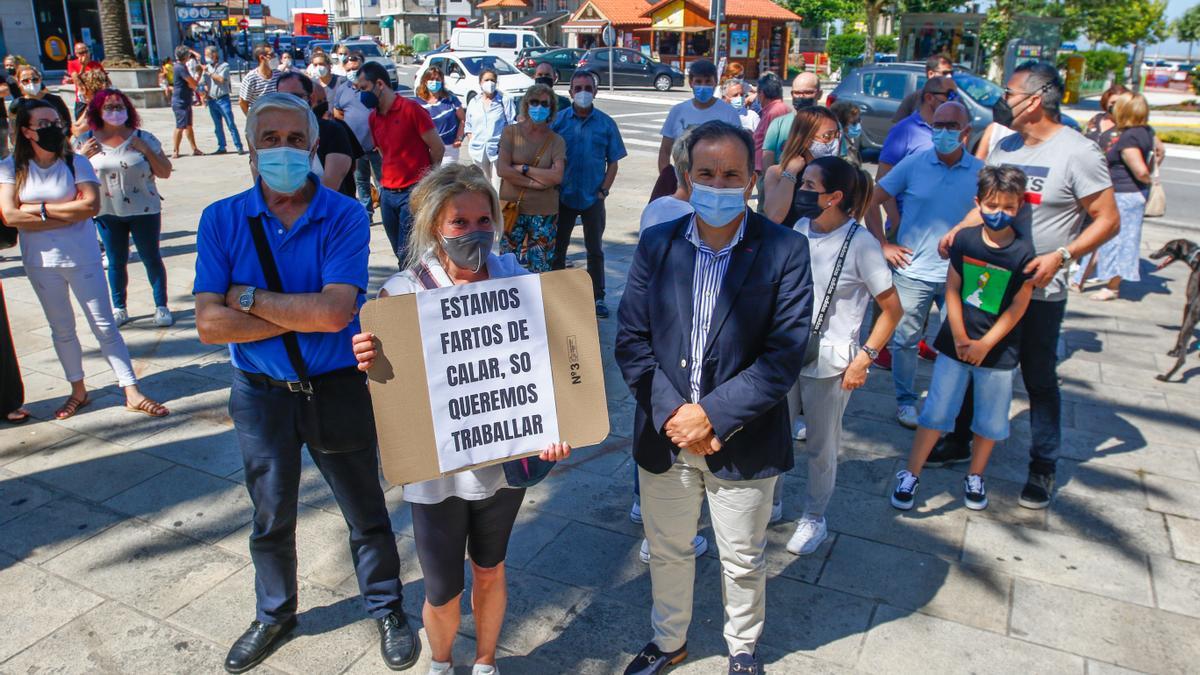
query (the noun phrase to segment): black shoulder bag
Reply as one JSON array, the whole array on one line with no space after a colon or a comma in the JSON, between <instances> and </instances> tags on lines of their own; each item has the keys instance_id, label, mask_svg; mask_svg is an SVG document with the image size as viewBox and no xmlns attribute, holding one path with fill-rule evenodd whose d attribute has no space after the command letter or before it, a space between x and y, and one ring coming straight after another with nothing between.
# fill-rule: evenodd
<instances>
[{"instance_id":1,"label":"black shoulder bag","mask_svg":"<svg viewBox=\"0 0 1200 675\"><path fill-rule=\"evenodd\" d=\"M376 432L371 400L365 374L353 367L336 370L310 378L304 361L296 334L288 331L281 336L290 362L299 380L287 383L289 390L303 397L307 412L300 421L306 443L323 453L332 454L374 449L376 442ZM261 218L253 217L250 221L253 241L270 292L284 293L278 270Z\"/></svg>"},{"instance_id":2,"label":"black shoulder bag","mask_svg":"<svg viewBox=\"0 0 1200 675\"><path fill-rule=\"evenodd\" d=\"M832 272L829 284L818 312L811 325L811 329L803 361L803 366L807 366L819 359L821 336L824 322L841 274L851 241L859 226L857 222L853 222L850 227L849 231L841 247Z\"/></svg>"}]
</instances>

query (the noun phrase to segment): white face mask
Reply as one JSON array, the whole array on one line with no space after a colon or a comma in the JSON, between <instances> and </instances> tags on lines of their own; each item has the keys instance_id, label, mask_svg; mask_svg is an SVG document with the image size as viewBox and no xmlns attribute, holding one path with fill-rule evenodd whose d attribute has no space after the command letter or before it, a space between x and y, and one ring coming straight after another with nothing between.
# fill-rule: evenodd
<instances>
[{"instance_id":1,"label":"white face mask","mask_svg":"<svg viewBox=\"0 0 1200 675\"><path fill-rule=\"evenodd\" d=\"M279 61L277 57L272 56L268 62L268 66L273 70L278 68L279 64Z\"/></svg>"},{"instance_id":2,"label":"white face mask","mask_svg":"<svg viewBox=\"0 0 1200 675\"><path fill-rule=\"evenodd\" d=\"M40 82L36 83L30 83L21 85L21 89L26 95L30 96L34 96L40 92L42 87L41 83Z\"/></svg>"},{"instance_id":3,"label":"white face mask","mask_svg":"<svg viewBox=\"0 0 1200 675\"><path fill-rule=\"evenodd\" d=\"M323 78L329 75L330 71L329 67L324 65L316 66L316 72L319 77Z\"/></svg>"},{"instance_id":4,"label":"white face mask","mask_svg":"<svg viewBox=\"0 0 1200 675\"><path fill-rule=\"evenodd\" d=\"M495 93L496 89L496 81L491 80L481 82L481 90L486 94L491 94Z\"/></svg>"},{"instance_id":5,"label":"white face mask","mask_svg":"<svg viewBox=\"0 0 1200 675\"><path fill-rule=\"evenodd\" d=\"M839 139L835 138L827 142L813 141L809 147L811 153L814 159L834 155L837 153L839 146Z\"/></svg>"}]
</instances>

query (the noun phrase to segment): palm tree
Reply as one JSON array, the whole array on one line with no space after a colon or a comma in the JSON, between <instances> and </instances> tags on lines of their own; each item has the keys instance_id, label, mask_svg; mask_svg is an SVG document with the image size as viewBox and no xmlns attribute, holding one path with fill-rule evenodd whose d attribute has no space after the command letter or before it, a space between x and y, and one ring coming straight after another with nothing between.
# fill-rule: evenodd
<instances>
[{"instance_id":1,"label":"palm tree","mask_svg":"<svg viewBox=\"0 0 1200 675\"><path fill-rule=\"evenodd\" d=\"M112 67L127 67L140 65L135 58L131 34L128 22L126 0L99 0L99 10L102 38L106 65Z\"/></svg>"}]
</instances>

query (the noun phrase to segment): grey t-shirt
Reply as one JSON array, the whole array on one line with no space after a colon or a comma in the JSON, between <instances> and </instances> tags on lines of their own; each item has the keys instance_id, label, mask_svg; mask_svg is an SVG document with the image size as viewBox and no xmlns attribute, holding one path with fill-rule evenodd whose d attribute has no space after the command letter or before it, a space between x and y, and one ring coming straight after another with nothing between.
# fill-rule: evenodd
<instances>
[{"instance_id":1,"label":"grey t-shirt","mask_svg":"<svg viewBox=\"0 0 1200 675\"><path fill-rule=\"evenodd\" d=\"M1028 235L1031 231L1035 254L1040 255L1067 245L1077 234L1086 211L1079 201L1112 186L1105 159L1096 144L1070 128L1062 127L1055 135L1038 145L1027 146L1021 134L1013 134L1000 141L988 156L987 165L1010 165L1022 169L1027 175L1026 207L1021 209L1014 224L1019 234ZM1033 298L1037 300L1062 301L1067 299L1067 271L1064 267L1045 288L1035 290Z\"/></svg>"}]
</instances>

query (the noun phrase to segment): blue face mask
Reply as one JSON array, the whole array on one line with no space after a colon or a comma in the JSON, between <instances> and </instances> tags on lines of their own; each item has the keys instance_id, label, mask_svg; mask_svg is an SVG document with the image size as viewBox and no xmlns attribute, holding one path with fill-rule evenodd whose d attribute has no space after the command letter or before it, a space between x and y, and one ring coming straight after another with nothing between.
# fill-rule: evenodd
<instances>
[{"instance_id":1,"label":"blue face mask","mask_svg":"<svg viewBox=\"0 0 1200 675\"><path fill-rule=\"evenodd\" d=\"M856 124L849 125L846 129L846 136L849 138L856 138L861 135L862 131L861 123L854 123Z\"/></svg>"},{"instance_id":2,"label":"blue face mask","mask_svg":"<svg viewBox=\"0 0 1200 675\"><path fill-rule=\"evenodd\" d=\"M1002 230L1011 226L1015 217L1003 211L999 211L992 213L984 212L981 207L980 214L986 227L994 231Z\"/></svg>"},{"instance_id":3,"label":"blue face mask","mask_svg":"<svg viewBox=\"0 0 1200 675\"><path fill-rule=\"evenodd\" d=\"M378 108L379 104L379 99L372 91L364 91L360 93L360 100L365 107L369 110L374 110Z\"/></svg>"},{"instance_id":4,"label":"blue face mask","mask_svg":"<svg viewBox=\"0 0 1200 675\"><path fill-rule=\"evenodd\" d=\"M530 105L528 108L528 115L531 120L536 123L540 123L544 122L549 118L550 112L549 107L538 106Z\"/></svg>"},{"instance_id":5,"label":"blue face mask","mask_svg":"<svg viewBox=\"0 0 1200 675\"><path fill-rule=\"evenodd\" d=\"M953 153L961 147L960 131L951 129L935 129L933 132L933 144L936 151L941 154L946 155Z\"/></svg>"},{"instance_id":6,"label":"blue face mask","mask_svg":"<svg viewBox=\"0 0 1200 675\"><path fill-rule=\"evenodd\" d=\"M433 93L437 93L441 90L443 86L443 82L439 80L431 80L427 82L426 86L428 90Z\"/></svg>"},{"instance_id":7,"label":"blue face mask","mask_svg":"<svg viewBox=\"0 0 1200 675\"><path fill-rule=\"evenodd\" d=\"M715 188L695 183L692 183L689 201L698 216L704 223L713 227L723 227L729 224L746 210L745 188Z\"/></svg>"},{"instance_id":8,"label":"blue face mask","mask_svg":"<svg viewBox=\"0 0 1200 675\"><path fill-rule=\"evenodd\" d=\"M270 189L283 194L292 194L301 189L304 185L310 170L310 152L294 148L284 147L256 151L258 172L263 181Z\"/></svg>"},{"instance_id":9,"label":"blue face mask","mask_svg":"<svg viewBox=\"0 0 1200 675\"><path fill-rule=\"evenodd\" d=\"M715 91L715 87L706 85L698 85L692 87L695 99L701 103L707 103L712 99Z\"/></svg>"}]
</instances>

